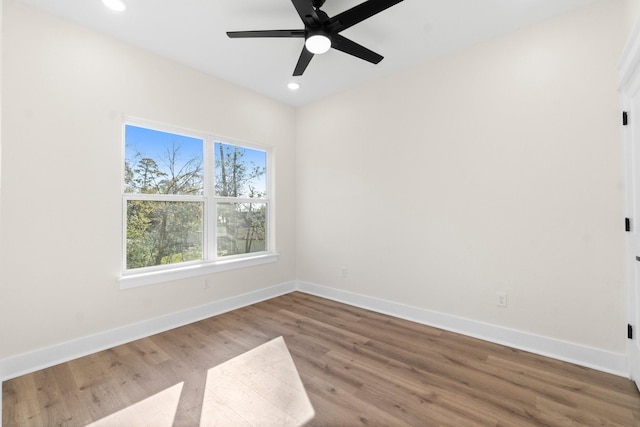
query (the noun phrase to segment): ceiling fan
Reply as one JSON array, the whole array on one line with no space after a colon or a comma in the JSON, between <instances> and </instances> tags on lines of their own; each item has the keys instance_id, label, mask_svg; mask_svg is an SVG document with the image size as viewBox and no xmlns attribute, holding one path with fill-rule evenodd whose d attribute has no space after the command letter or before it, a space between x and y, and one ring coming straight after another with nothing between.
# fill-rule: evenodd
<instances>
[{"instance_id":1,"label":"ceiling fan","mask_svg":"<svg viewBox=\"0 0 640 427\"><path fill-rule=\"evenodd\" d=\"M326 53L331 47L374 64L379 63L384 57L346 38L339 33L404 0L369 0L330 18L324 11L320 10L326 0L291 0L304 25L304 29L296 30L268 30L246 31L227 31L228 38L305 38L305 44L293 73L294 77L302 75L315 54Z\"/></svg>"}]
</instances>

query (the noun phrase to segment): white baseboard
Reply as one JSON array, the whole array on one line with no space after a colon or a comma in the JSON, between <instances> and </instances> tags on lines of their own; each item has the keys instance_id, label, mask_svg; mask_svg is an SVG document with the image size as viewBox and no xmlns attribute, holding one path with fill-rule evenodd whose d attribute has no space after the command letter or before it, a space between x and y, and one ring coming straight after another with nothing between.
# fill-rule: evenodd
<instances>
[{"instance_id":1,"label":"white baseboard","mask_svg":"<svg viewBox=\"0 0 640 427\"><path fill-rule=\"evenodd\" d=\"M629 379L629 372L626 354L620 354L512 329L411 306L306 282L298 282L297 288L299 291L400 318L454 332L491 342L511 347L624 377Z\"/></svg>"},{"instance_id":2,"label":"white baseboard","mask_svg":"<svg viewBox=\"0 0 640 427\"><path fill-rule=\"evenodd\" d=\"M200 306L154 318L89 336L80 338L0 360L0 382L55 365L106 349L178 327L279 296L296 290L296 281L282 284L213 302Z\"/></svg>"},{"instance_id":3,"label":"white baseboard","mask_svg":"<svg viewBox=\"0 0 640 427\"><path fill-rule=\"evenodd\" d=\"M481 322L328 287L306 282L290 282L232 297L189 309L155 318L14 356L0 360L0 382L106 349L217 315L298 290L310 294L404 319L561 360L628 378L629 374L626 355L606 351Z\"/></svg>"}]
</instances>

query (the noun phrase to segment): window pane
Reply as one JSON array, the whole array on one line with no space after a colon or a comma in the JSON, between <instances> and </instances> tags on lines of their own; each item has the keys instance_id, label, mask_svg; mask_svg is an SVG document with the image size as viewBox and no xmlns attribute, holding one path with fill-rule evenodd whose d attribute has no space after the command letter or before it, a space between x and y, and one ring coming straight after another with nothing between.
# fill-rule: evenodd
<instances>
[{"instance_id":1,"label":"window pane","mask_svg":"<svg viewBox=\"0 0 640 427\"><path fill-rule=\"evenodd\" d=\"M166 194L199 195L203 194L202 162L203 154L203 141L199 139L130 125L125 125L125 193L144 194Z\"/></svg>"},{"instance_id":2,"label":"window pane","mask_svg":"<svg viewBox=\"0 0 640 427\"><path fill-rule=\"evenodd\" d=\"M126 231L127 239L127 269L153 266L191 261L203 259L203 202L180 202L129 200L127 204L127 227Z\"/></svg>"},{"instance_id":3,"label":"window pane","mask_svg":"<svg viewBox=\"0 0 640 427\"><path fill-rule=\"evenodd\" d=\"M259 198L266 197L266 152L217 142L215 144L215 190L217 196L228 197Z\"/></svg>"},{"instance_id":4,"label":"window pane","mask_svg":"<svg viewBox=\"0 0 640 427\"><path fill-rule=\"evenodd\" d=\"M217 203L218 212L217 227L217 252L218 256L224 256L257 252L266 250L265 236L266 214L266 203Z\"/></svg>"}]
</instances>

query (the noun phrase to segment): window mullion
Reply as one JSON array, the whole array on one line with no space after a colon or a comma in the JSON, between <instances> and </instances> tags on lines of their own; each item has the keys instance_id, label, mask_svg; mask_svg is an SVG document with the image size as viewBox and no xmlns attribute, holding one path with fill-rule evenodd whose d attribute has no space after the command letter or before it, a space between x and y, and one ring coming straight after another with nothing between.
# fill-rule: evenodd
<instances>
[{"instance_id":1,"label":"window mullion","mask_svg":"<svg viewBox=\"0 0 640 427\"><path fill-rule=\"evenodd\" d=\"M268 203L269 199L267 198L248 198L228 197L214 197L215 201L221 203L232 203L247 204L264 203Z\"/></svg>"},{"instance_id":2,"label":"window mullion","mask_svg":"<svg viewBox=\"0 0 640 427\"><path fill-rule=\"evenodd\" d=\"M205 206L205 256L207 260L215 260L217 256L217 230L216 226L217 210L215 199L215 166L214 139L211 137L206 137L204 144L204 184Z\"/></svg>"}]
</instances>

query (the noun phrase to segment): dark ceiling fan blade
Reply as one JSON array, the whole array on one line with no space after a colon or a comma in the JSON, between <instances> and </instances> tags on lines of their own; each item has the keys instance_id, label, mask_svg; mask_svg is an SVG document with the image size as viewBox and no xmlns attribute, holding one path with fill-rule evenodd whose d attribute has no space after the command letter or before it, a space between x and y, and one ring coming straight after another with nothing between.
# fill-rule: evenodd
<instances>
[{"instance_id":1,"label":"dark ceiling fan blade","mask_svg":"<svg viewBox=\"0 0 640 427\"><path fill-rule=\"evenodd\" d=\"M331 18L327 24L332 31L339 32L344 30L375 15L380 12L403 1L404 0L369 0L354 7Z\"/></svg>"},{"instance_id":2,"label":"dark ceiling fan blade","mask_svg":"<svg viewBox=\"0 0 640 427\"><path fill-rule=\"evenodd\" d=\"M309 64L314 55L314 54L310 52L304 46L294 71L293 76L301 76Z\"/></svg>"},{"instance_id":3,"label":"dark ceiling fan blade","mask_svg":"<svg viewBox=\"0 0 640 427\"><path fill-rule=\"evenodd\" d=\"M318 22L319 20L318 16L314 7L312 0L291 0L298 14L306 26L310 26Z\"/></svg>"},{"instance_id":4,"label":"dark ceiling fan blade","mask_svg":"<svg viewBox=\"0 0 640 427\"><path fill-rule=\"evenodd\" d=\"M366 61L376 64L380 62L384 57L350 40L338 34L333 34L331 38L332 42L332 48L357 57Z\"/></svg>"},{"instance_id":5,"label":"dark ceiling fan blade","mask_svg":"<svg viewBox=\"0 0 640 427\"><path fill-rule=\"evenodd\" d=\"M368 0L331 18L321 9L326 0L291 0L297 12L304 24L304 30L267 30L245 31L227 31L228 38L306 38L315 35L323 35L330 38L332 48L377 65L384 58L377 53L340 35L340 32L385 10L403 1L404 0ZM293 76L301 76L305 71L314 55L304 46L294 70Z\"/></svg>"},{"instance_id":6,"label":"dark ceiling fan blade","mask_svg":"<svg viewBox=\"0 0 640 427\"><path fill-rule=\"evenodd\" d=\"M305 38L305 30L257 30L255 31L231 31L227 32L228 37L233 38L263 38L267 37L290 38L294 37L299 38Z\"/></svg>"}]
</instances>

